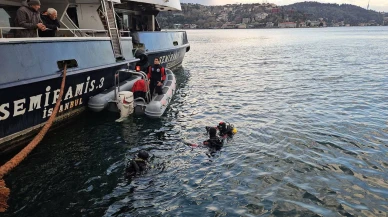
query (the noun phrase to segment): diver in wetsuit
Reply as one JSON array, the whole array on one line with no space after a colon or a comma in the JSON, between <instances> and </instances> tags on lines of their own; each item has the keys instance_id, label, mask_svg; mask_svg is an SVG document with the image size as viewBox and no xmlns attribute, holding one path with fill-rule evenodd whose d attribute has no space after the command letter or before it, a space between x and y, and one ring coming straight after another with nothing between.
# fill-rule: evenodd
<instances>
[{"instance_id":1,"label":"diver in wetsuit","mask_svg":"<svg viewBox=\"0 0 388 217\"><path fill-rule=\"evenodd\" d=\"M237 132L237 129L232 125L228 123L224 122L220 122L216 128L219 132L219 136L224 138L227 137L232 138L234 134L238 133ZM211 127L207 126L206 129L208 133L209 131L209 129L213 127Z\"/></svg>"},{"instance_id":2,"label":"diver in wetsuit","mask_svg":"<svg viewBox=\"0 0 388 217\"><path fill-rule=\"evenodd\" d=\"M224 122L220 122L217 127L219 131L219 135L222 136L222 137L227 135L229 137L233 137L233 135L238 131L233 131L235 130L234 126L228 123Z\"/></svg>"},{"instance_id":3,"label":"diver in wetsuit","mask_svg":"<svg viewBox=\"0 0 388 217\"><path fill-rule=\"evenodd\" d=\"M127 178L131 177L148 169L148 162L149 154L145 151L140 151L135 159L130 161L127 166L125 171L126 175Z\"/></svg>"},{"instance_id":4,"label":"diver in wetsuit","mask_svg":"<svg viewBox=\"0 0 388 217\"><path fill-rule=\"evenodd\" d=\"M223 140L217 136L217 129L214 127L210 127L208 131L209 133L209 139L203 142L203 145L209 148L211 153L219 150L223 147Z\"/></svg>"}]
</instances>

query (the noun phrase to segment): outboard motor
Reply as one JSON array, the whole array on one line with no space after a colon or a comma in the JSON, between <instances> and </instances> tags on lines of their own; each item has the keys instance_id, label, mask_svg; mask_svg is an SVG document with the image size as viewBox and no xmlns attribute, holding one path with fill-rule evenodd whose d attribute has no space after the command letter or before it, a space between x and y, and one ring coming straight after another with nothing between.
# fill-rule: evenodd
<instances>
[{"instance_id":1,"label":"outboard motor","mask_svg":"<svg viewBox=\"0 0 388 217\"><path fill-rule=\"evenodd\" d=\"M129 91L122 91L118 93L117 106L120 112L120 119L116 120L116 122L121 122L126 119L129 115L133 113L134 107L134 102L133 93Z\"/></svg>"}]
</instances>

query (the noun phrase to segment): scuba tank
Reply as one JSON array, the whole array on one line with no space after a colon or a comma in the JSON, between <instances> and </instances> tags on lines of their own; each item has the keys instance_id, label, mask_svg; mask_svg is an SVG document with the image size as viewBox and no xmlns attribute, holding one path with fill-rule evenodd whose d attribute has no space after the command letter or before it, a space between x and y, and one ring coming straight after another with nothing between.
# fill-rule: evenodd
<instances>
[{"instance_id":1,"label":"scuba tank","mask_svg":"<svg viewBox=\"0 0 388 217\"><path fill-rule=\"evenodd\" d=\"M217 127L219 129L220 133L220 135L223 135L221 136L228 134L230 136L231 136L237 133L237 128L233 127L235 126L227 122L220 122Z\"/></svg>"}]
</instances>

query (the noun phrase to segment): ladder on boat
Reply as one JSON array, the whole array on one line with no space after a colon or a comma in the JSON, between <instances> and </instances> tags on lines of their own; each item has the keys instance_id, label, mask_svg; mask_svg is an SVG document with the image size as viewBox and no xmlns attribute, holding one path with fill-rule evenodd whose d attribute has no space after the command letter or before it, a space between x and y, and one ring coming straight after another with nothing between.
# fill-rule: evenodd
<instances>
[{"instance_id":1,"label":"ladder on boat","mask_svg":"<svg viewBox=\"0 0 388 217\"><path fill-rule=\"evenodd\" d=\"M120 37L119 31L117 25L114 8L114 4L113 1L105 0L101 0L102 14L103 12L102 16L100 13L101 19L105 28L108 32L111 42L115 58L118 59L123 59Z\"/></svg>"}]
</instances>

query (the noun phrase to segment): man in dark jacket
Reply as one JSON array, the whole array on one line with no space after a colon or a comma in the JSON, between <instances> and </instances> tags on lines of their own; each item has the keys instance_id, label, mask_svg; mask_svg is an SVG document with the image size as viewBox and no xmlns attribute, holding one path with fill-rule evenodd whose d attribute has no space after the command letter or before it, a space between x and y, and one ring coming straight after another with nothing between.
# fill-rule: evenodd
<instances>
[{"instance_id":1,"label":"man in dark jacket","mask_svg":"<svg viewBox=\"0 0 388 217\"><path fill-rule=\"evenodd\" d=\"M58 20L57 19L57 12L56 10L52 8L48 8L47 11L46 11L41 14L41 18L43 22L47 29L48 30L44 31L39 30L39 36L42 37L55 37L56 35L56 31L60 28L60 24Z\"/></svg>"},{"instance_id":2,"label":"man in dark jacket","mask_svg":"<svg viewBox=\"0 0 388 217\"><path fill-rule=\"evenodd\" d=\"M37 32L37 28L45 32L46 28L42 21L40 17L40 14L38 10L40 9L40 1L38 0L28 0L22 2L22 6L18 9L16 17L15 22L16 27L20 27L27 28L24 30L17 30L16 33L16 37L25 38L34 37L38 37Z\"/></svg>"}]
</instances>

